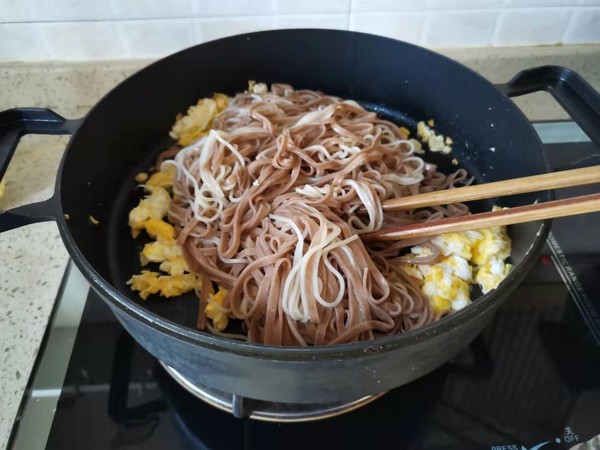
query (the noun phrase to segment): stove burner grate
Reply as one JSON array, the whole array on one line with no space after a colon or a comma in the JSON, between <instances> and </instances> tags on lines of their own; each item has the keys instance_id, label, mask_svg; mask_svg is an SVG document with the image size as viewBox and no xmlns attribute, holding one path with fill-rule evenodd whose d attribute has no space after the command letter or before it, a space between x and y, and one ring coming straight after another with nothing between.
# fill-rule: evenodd
<instances>
[{"instance_id":1,"label":"stove burner grate","mask_svg":"<svg viewBox=\"0 0 600 450\"><path fill-rule=\"evenodd\" d=\"M357 400L326 403L299 404L295 403L280 403L251 399L210 388L196 386L176 370L161 361L161 365L170 376L182 387L194 396L219 409L230 413L239 418L249 417L253 419L271 422L302 422L318 420L329 418L353 411L374 401L383 396L385 392L363 397Z\"/></svg>"}]
</instances>

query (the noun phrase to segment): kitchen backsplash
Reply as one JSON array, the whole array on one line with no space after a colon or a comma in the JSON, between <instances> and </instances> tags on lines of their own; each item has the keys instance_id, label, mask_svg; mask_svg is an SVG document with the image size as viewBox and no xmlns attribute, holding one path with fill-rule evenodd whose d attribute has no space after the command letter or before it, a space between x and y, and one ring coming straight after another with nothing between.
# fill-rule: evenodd
<instances>
[{"instance_id":1,"label":"kitchen backsplash","mask_svg":"<svg viewBox=\"0 0 600 450\"><path fill-rule=\"evenodd\" d=\"M600 0L302 0L104 0L48 0L0 0L0 62L21 61L68 60L72 61L160 57L195 44L229 35L268 29L287 28L322 28L347 29L388 36L432 48L541 45L600 43Z\"/></svg>"}]
</instances>

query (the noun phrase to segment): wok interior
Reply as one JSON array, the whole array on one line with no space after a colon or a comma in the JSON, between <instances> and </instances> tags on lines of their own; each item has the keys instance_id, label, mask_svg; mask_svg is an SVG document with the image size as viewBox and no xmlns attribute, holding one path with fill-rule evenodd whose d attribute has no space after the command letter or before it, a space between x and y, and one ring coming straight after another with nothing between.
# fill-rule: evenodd
<instances>
[{"instance_id":1,"label":"wok interior","mask_svg":"<svg viewBox=\"0 0 600 450\"><path fill-rule=\"evenodd\" d=\"M437 132L453 137L453 151L449 156L427 153L423 159L438 164L446 174L457 169L451 162L454 157L480 183L543 173L546 169L542 149L530 125L514 104L483 79L452 61L414 46L376 36L321 30L288 30L233 37L201 45L176 54L145 69L120 85L93 109L72 141L65 160L61 180L62 210L71 217L67 224L77 246L96 272L132 301L169 320L193 329L196 320L198 304L193 293L179 299L152 298L143 302L124 282L140 270L138 253L143 244L131 238L127 220L128 211L136 205L143 192L135 189L134 175L153 166L157 153L169 147L168 133L176 115L201 98L220 91L231 95L246 89L249 79L270 83L279 82L356 100L385 117L413 129L417 121L434 118ZM508 227L513 243L512 259L516 269L528 252L540 228L540 222ZM548 199L549 192L522 195L469 205L474 211L491 208L492 204L511 207ZM90 215L100 220L99 226L89 222Z\"/></svg>"}]
</instances>

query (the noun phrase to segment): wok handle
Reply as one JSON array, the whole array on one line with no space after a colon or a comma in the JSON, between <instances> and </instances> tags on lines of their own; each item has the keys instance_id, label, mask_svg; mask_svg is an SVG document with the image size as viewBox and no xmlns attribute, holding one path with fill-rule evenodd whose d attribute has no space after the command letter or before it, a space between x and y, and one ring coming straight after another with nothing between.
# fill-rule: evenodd
<instances>
[{"instance_id":1,"label":"wok handle","mask_svg":"<svg viewBox=\"0 0 600 450\"><path fill-rule=\"evenodd\" d=\"M0 112L0 179L1 181L11 160L20 138L27 134L37 134L56 135L73 134L78 128L82 120L69 120L48 109L38 108L16 108ZM33 223L55 219L57 210L55 195L49 199L38 203L29 204L5 211L0 211L0 233L9 230Z\"/></svg>"},{"instance_id":2,"label":"wok handle","mask_svg":"<svg viewBox=\"0 0 600 450\"><path fill-rule=\"evenodd\" d=\"M600 94L586 81L577 73L565 67L548 65L529 69L521 71L507 83L498 87L505 95L513 97L540 91L548 91L555 99L596 145L600 145Z\"/></svg>"}]
</instances>

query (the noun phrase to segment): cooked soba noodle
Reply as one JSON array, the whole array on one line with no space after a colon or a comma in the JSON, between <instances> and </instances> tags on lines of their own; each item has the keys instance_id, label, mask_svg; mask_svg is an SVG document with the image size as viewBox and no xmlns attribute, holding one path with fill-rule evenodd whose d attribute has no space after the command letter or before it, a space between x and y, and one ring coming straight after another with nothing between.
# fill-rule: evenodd
<instances>
[{"instance_id":1,"label":"cooked soba noodle","mask_svg":"<svg viewBox=\"0 0 600 450\"><path fill-rule=\"evenodd\" d=\"M398 265L406 249L417 244L429 246L433 252L427 256L414 258L408 262L423 264L436 262L439 250L426 240L363 244L358 235L389 226L434 220L444 217L468 214L467 208L460 204L426 210L383 213L383 200L453 187L467 182L467 173L461 169L448 177L418 156L418 149L399 127L364 109L356 103L308 90L296 90L280 83L265 93L239 93L215 120L209 133L161 164L175 166L177 170L168 220L176 226L178 240L189 268L201 277L205 287L212 282L229 289L223 307L213 302L215 308L241 320L249 341L277 345L321 345L363 341L420 327L437 319L429 303L413 280ZM208 289L200 289L199 329L210 327L204 312L209 298Z\"/></svg>"}]
</instances>

